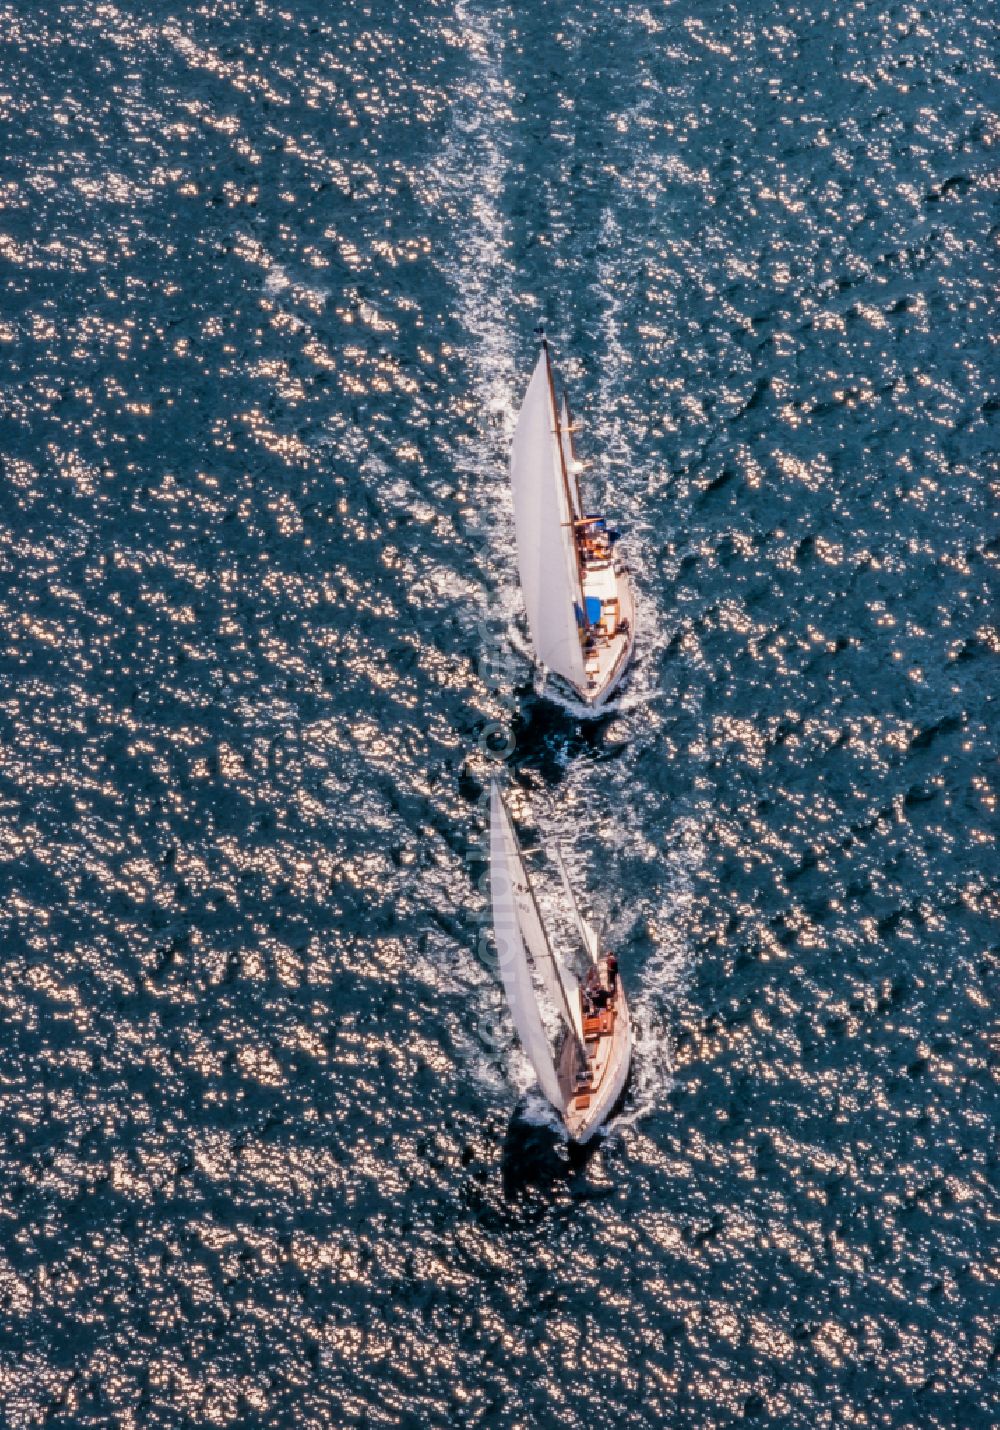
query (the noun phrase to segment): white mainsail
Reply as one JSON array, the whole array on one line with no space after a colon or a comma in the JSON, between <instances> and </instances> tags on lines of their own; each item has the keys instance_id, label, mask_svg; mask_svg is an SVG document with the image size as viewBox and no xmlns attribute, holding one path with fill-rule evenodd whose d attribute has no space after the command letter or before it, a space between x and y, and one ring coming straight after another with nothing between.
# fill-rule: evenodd
<instances>
[{"instance_id":1,"label":"white mainsail","mask_svg":"<svg viewBox=\"0 0 1000 1430\"><path fill-rule=\"evenodd\" d=\"M547 351L544 345L521 407L512 445L511 468L519 573L533 642L538 659L548 668L580 688L586 683L578 615L584 608L573 522L575 514L565 472Z\"/></svg>"},{"instance_id":2,"label":"white mainsail","mask_svg":"<svg viewBox=\"0 0 1000 1430\"><path fill-rule=\"evenodd\" d=\"M526 938L537 968L564 1023L567 1011L580 1001L573 987L569 997L561 987L531 893L516 838L496 782L491 788L490 855L490 876L493 919L500 973L517 1032L547 1098L560 1111L566 1108L555 1067L551 1045L542 1023L525 945ZM579 1022L579 1013L571 1026Z\"/></svg>"}]
</instances>

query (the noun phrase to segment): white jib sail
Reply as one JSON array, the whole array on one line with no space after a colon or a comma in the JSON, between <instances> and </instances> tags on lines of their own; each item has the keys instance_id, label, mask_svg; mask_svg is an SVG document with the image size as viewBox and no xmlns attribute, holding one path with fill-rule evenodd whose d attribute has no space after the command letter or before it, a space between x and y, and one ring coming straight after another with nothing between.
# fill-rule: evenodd
<instances>
[{"instance_id":1,"label":"white jib sail","mask_svg":"<svg viewBox=\"0 0 1000 1430\"><path fill-rule=\"evenodd\" d=\"M520 850L515 847L518 871L514 887L519 926L530 957L541 978L549 998L564 1025L574 1032L582 1047L583 1043L582 1013L578 979L559 957L552 948L542 926L536 902L528 885L528 880Z\"/></svg>"},{"instance_id":2,"label":"white jib sail","mask_svg":"<svg viewBox=\"0 0 1000 1430\"><path fill-rule=\"evenodd\" d=\"M584 948L592 963L596 963L598 959L599 941L597 934L582 914L571 886L561 851L556 844L553 850L567 898L574 915Z\"/></svg>"},{"instance_id":3,"label":"white jib sail","mask_svg":"<svg viewBox=\"0 0 1000 1430\"><path fill-rule=\"evenodd\" d=\"M546 667L581 688L585 677L577 611L583 607L573 521L574 515L563 476L562 461L546 353L542 350L519 414L512 445L511 468L519 573L531 634L537 657Z\"/></svg>"},{"instance_id":4,"label":"white jib sail","mask_svg":"<svg viewBox=\"0 0 1000 1430\"><path fill-rule=\"evenodd\" d=\"M579 520L583 515L580 501L578 467L572 433L571 416L565 394L561 397L560 418L560 426L562 445L574 515Z\"/></svg>"},{"instance_id":5,"label":"white jib sail","mask_svg":"<svg viewBox=\"0 0 1000 1430\"><path fill-rule=\"evenodd\" d=\"M494 928L500 972L513 1020L522 1044L547 1098L561 1112L565 1107L548 1037L542 1024L520 926L517 886L526 887L526 882L515 838L498 789L494 782L491 793L490 850L490 878Z\"/></svg>"}]
</instances>

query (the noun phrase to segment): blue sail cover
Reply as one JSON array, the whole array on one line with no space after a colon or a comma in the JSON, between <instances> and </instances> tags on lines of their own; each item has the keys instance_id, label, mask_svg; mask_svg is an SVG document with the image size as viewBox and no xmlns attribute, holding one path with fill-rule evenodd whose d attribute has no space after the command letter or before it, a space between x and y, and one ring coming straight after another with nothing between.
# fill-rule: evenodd
<instances>
[{"instance_id":1,"label":"blue sail cover","mask_svg":"<svg viewBox=\"0 0 1000 1430\"><path fill-rule=\"evenodd\" d=\"M602 610L602 603L600 598L592 596L585 596L587 620L589 624L595 625L600 623Z\"/></svg>"}]
</instances>

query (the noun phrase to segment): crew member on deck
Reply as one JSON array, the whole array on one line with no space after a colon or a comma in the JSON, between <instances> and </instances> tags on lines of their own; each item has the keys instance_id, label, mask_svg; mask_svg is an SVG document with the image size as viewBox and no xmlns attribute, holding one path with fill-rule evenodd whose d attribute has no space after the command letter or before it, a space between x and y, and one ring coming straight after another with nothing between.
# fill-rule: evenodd
<instances>
[{"instance_id":1,"label":"crew member on deck","mask_svg":"<svg viewBox=\"0 0 1000 1430\"><path fill-rule=\"evenodd\" d=\"M591 1017L607 1005L607 992L602 985L599 970L596 966L591 966L587 974L583 987L585 1005L589 1008Z\"/></svg>"},{"instance_id":2,"label":"crew member on deck","mask_svg":"<svg viewBox=\"0 0 1000 1430\"><path fill-rule=\"evenodd\" d=\"M613 953L609 953L606 964L607 968L608 987L612 1002L616 996L618 967L617 958Z\"/></svg>"}]
</instances>

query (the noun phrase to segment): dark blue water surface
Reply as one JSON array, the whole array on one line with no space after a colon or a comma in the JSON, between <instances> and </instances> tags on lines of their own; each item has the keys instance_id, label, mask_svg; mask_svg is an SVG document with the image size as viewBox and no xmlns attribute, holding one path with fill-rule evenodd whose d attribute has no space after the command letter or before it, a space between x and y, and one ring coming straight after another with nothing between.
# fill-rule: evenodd
<instances>
[{"instance_id":1,"label":"dark blue water surface","mask_svg":"<svg viewBox=\"0 0 1000 1430\"><path fill-rule=\"evenodd\" d=\"M0 1150L0 1418L5 1427L803 1427L990 1427L1000 1418L996 1353L997 643L997 28L992 0L883 4L430 0L155 4L0 0L0 617ZM571 1158L544 1110L480 953L484 739L511 720L517 816L547 819L619 958L635 1010L636 1071L621 1115L590 1159ZM638 592L637 661L619 703L597 724L542 699L533 678L516 584L505 455L543 320L580 416L585 485L621 525Z\"/></svg>"}]
</instances>

